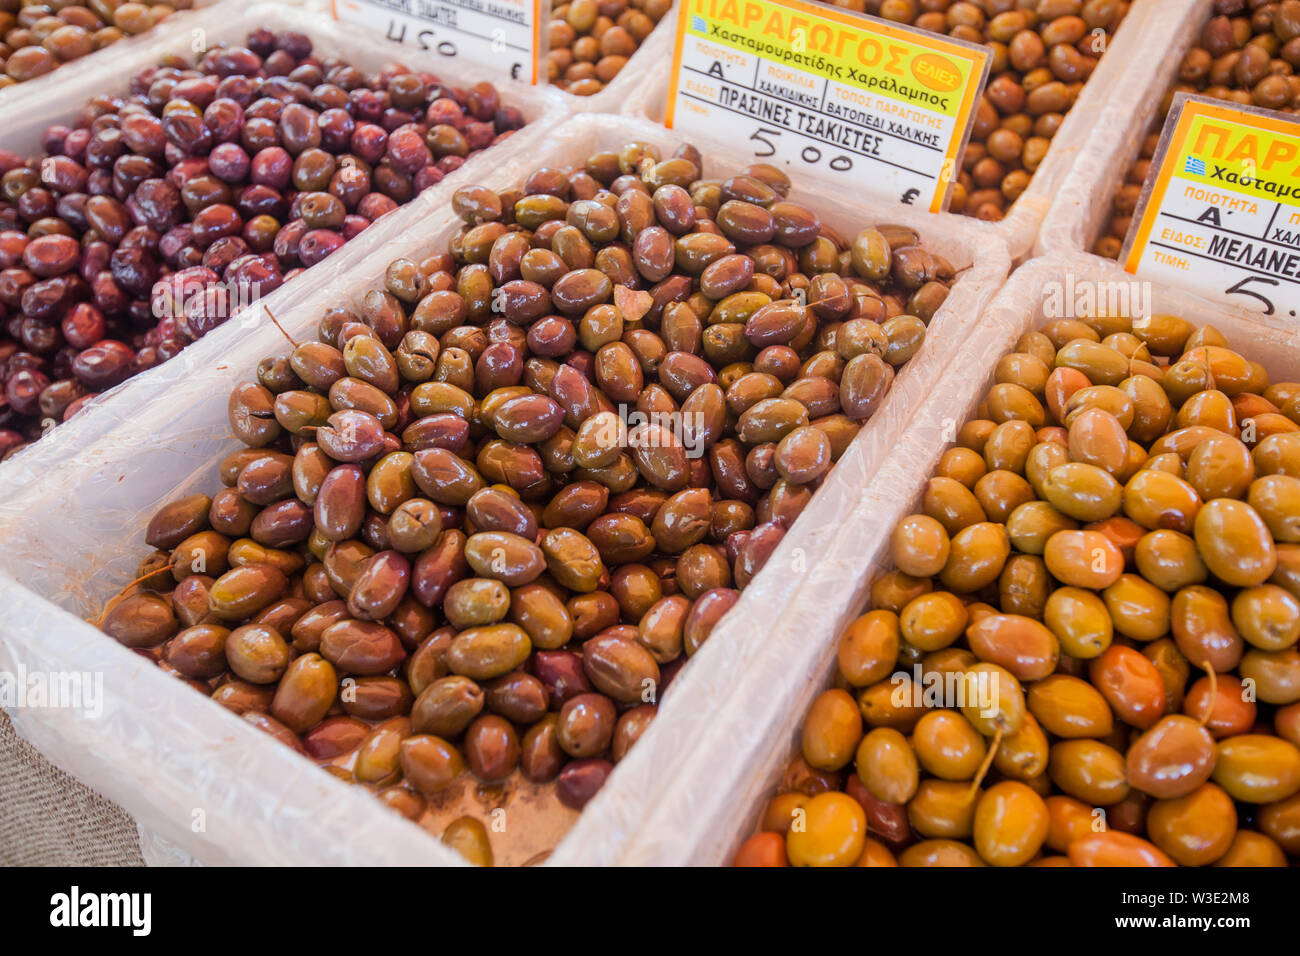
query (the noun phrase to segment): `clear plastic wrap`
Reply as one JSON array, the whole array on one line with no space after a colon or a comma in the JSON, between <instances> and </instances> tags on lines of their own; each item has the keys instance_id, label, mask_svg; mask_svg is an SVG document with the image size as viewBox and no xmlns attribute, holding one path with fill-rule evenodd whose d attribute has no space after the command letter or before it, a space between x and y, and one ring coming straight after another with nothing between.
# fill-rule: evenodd
<instances>
[{"instance_id":1,"label":"clear plastic wrap","mask_svg":"<svg viewBox=\"0 0 1300 956\"><path fill-rule=\"evenodd\" d=\"M151 860L168 859L168 843L204 862L384 863L459 861L427 833L329 776L83 622L131 577L143 555L142 529L162 501L217 486L216 465L235 445L226 422L226 397L264 355L284 353L288 344L272 323L261 321L235 335L206 337L160 368L130 381L96 408L95 429L62 428L0 468L0 488L11 489L10 475L21 469L30 485L22 494L0 490L0 607L0 669L93 670L104 673L104 717L93 722L63 711L15 710L14 725L55 763L124 806L150 834ZM791 567L815 568L843 530L842 520L893 446L906 438L911 411L942 382L944 370L1006 274L1010 260L1004 246L966 222L868 206L848 195L798 183L792 193L843 233L880 221L905 222L961 272L944 307L932 319L924 346L901 371L881 409L869 420L774 556L666 695L659 716L551 856L552 864L610 862L656 806L658 790L678 780L668 769L692 747L713 743L730 693L770 685L775 695L790 674L751 670L772 634L777 613L809 576L789 573ZM388 262L399 254L419 259L441 249L460 224L443 202L398 242L370 250L354 269L299 288L275 315L297 341L311 339L325 304L357 301L380 282ZM680 140L664 128L620 117L583 114L479 173L479 182L499 190L515 185L536 166L578 163L593 151L646 140L669 152ZM723 157L706 157L706 175L730 175L744 164ZM205 810L206 831L191 829L193 810ZM707 767L695 784L705 790L716 782Z\"/></svg>"},{"instance_id":2,"label":"clear plastic wrap","mask_svg":"<svg viewBox=\"0 0 1300 956\"><path fill-rule=\"evenodd\" d=\"M362 69L376 70L394 62L410 63L395 46L350 32L327 16L283 3L244 4L238 0L224 0L218 5L201 11L178 26L163 25L141 41L105 51L106 58L90 73L79 70L56 87L45 87L18 102L0 100L0 146L27 156L41 153L41 132L51 124L74 120L93 96L105 91L104 69L119 79L111 88L125 89L129 76L171 52L193 57L194 30L202 30L204 42L241 42L253 28L293 29L308 33L318 51L341 56ZM515 152L523 152L566 116L562 98L556 91L515 84L505 88L504 102L519 108L530 123L503 142L473 157L445 179L374 222L356 238L261 301L261 307L244 311L202 339L213 356L219 357L265 319L266 309L278 316L294 302L311 296L376 250L403 239L423 218L445 207L452 192ZM48 443L48 438L26 448L0 466L0 486L6 494L42 476L50 460L35 451ZM102 434L116 422L113 411L101 417L99 399L56 430L71 448ZM490 79L490 70L459 67L447 75L467 82ZM129 390L163 372L165 365L146 371L105 394Z\"/></svg>"},{"instance_id":3,"label":"clear plastic wrap","mask_svg":"<svg viewBox=\"0 0 1300 956\"><path fill-rule=\"evenodd\" d=\"M890 566L889 539L894 523L917 508L925 482L962 424L974 414L992 382L995 365L1024 332L1042 325L1044 287L1072 275L1076 287L1093 282L1129 283L1131 276L1096 256L1060 253L1031 261L1015 271L968 334L940 382L930 390L898 438L893 451L852 506L841 515L834 541L825 548L825 562L808 575L779 616L773 616L758 656L748 662L744 678L725 707L697 715L697 727L709 721L696 746L682 748L678 761L656 768L672 782L657 795L652 812L615 860L622 865L719 865L729 862L741 842L751 834L786 764L797 753L800 729L813 698L827 686L834 670L837 638L864 606L871 579ZM1150 310L1178 314L1197 324L1213 323L1245 356L1261 361L1273 376L1300 377L1300 333L1264 327L1243 314L1220 309L1184 292L1161 286L1151 287ZM623 762L632 763L649 754L635 751Z\"/></svg>"},{"instance_id":4,"label":"clear plastic wrap","mask_svg":"<svg viewBox=\"0 0 1300 956\"><path fill-rule=\"evenodd\" d=\"M1166 6L1182 5L1187 0L1137 0L1115 34L1109 48L1055 135L1045 158L1035 172L1028 187L1012 206L1007 216L999 222L990 223L967 217L950 215L975 224L976 229L1005 241L1015 263L1031 255L1039 229L1055 196L1072 167L1081 157L1090 155L1106 145L1096 133L1097 123L1108 101L1127 95L1120 79L1131 59L1146 49L1146 20ZM674 37L670 31L656 46L662 65L626 99L623 109L624 114L662 122L665 112Z\"/></svg>"},{"instance_id":5,"label":"clear plastic wrap","mask_svg":"<svg viewBox=\"0 0 1300 956\"><path fill-rule=\"evenodd\" d=\"M1057 251L1089 251L1109 222L1114 196L1124 179L1174 80L1184 54L1199 35L1211 12L1212 0L1161 0L1153 6L1126 59L1123 74L1115 85L1116 91L1096 118L1089 148L1082 151L1052 200L1035 245L1037 255Z\"/></svg>"}]
</instances>

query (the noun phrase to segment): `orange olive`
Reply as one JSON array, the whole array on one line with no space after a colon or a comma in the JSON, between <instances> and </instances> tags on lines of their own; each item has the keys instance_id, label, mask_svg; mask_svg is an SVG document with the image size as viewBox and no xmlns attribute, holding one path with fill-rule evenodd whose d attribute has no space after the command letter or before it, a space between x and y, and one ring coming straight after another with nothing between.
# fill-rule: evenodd
<instances>
[{"instance_id":1,"label":"orange olive","mask_svg":"<svg viewBox=\"0 0 1300 956\"><path fill-rule=\"evenodd\" d=\"M1048 815L1048 828L1044 842L1047 847L1059 853L1066 853L1072 841L1104 829L1104 812L1072 797L1060 795L1051 795L1044 802Z\"/></svg>"},{"instance_id":2,"label":"orange olive","mask_svg":"<svg viewBox=\"0 0 1300 956\"><path fill-rule=\"evenodd\" d=\"M1243 656L1238 669L1243 680L1251 682L1259 700L1267 704L1286 705L1300 701L1300 652L1294 646L1280 651L1249 650Z\"/></svg>"},{"instance_id":3,"label":"orange olive","mask_svg":"<svg viewBox=\"0 0 1300 956\"><path fill-rule=\"evenodd\" d=\"M786 836L786 850L790 864L794 866L851 866L862 855L867 829L866 815L861 805L847 794L836 792L820 793L810 799L804 808L804 819L794 823Z\"/></svg>"},{"instance_id":4,"label":"orange olive","mask_svg":"<svg viewBox=\"0 0 1300 956\"><path fill-rule=\"evenodd\" d=\"M985 757L987 747L983 737L958 712L947 710L934 710L925 714L917 723L913 730L911 745L921 766L927 773L944 780L972 780Z\"/></svg>"},{"instance_id":5,"label":"orange olive","mask_svg":"<svg viewBox=\"0 0 1300 956\"><path fill-rule=\"evenodd\" d=\"M1147 815L1147 830L1152 842L1180 864L1187 866L1201 866L1209 864L1223 856L1230 847L1237 828L1237 813L1232 800L1221 788L1212 783L1205 783L1190 793L1178 798L1155 801Z\"/></svg>"},{"instance_id":6,"label":"orange olive","mask_svg":"<svg viewBox=\"0 0 1300 956\"><path fill-rule=\"evenodd\" d=\"M1083 867L1172 867L1176 865L1164 852L1151 843L1131 834L1112 830L1081 837L1071 843L1067 854L1072 865Z\"/></svg>"},{"instance_id":7,"label":"orange olive","mask_svg":"<svg viewBox=\"0 0 1300 956\"><path fill-rule=\"evenodd\" d=\"M781 867L789 865L786 855L785 839L777 833L764 832L756 834L744 842L737 852L732 865L738 867Z\"/></svg>"},{"instance_id":8,"label":"orange olive","mask_svg":"<svg viewBox=\"0 0 1300 956\"><path fill-rule=\"evenodd\" d=\"M1060 738L1102 738L1110 735L1113 725L1113 715L1105 697L1092 685L1081 679L1063 674L1054 674L1033 684L1027 693L1027 704L1030 712L1047 731Z\"/></svg>"},{"instance_id":9,"label":"orange olive","mask_svg":"<svg viewBox=\"0 0 1300 956\"><path fill-rule=\"evenodd\" d=\"M1113 645L1089 664L1089 677L1121 719L1134 726L1144 729L1150 727L1160 718L1165 706L1165 694L1164 683L1154 665L1139 652L1127 646Z\"/></svg>"},{"instance_id":10,"label":"orange olive","mask_svg":"<svg viewBox=\"0 0 1300 956\"><path fill-rule=\"evenodd\" d=\"M1124 756L1113 748L1093 739L1076 739L1057 742L1051 746L1048 772L1053 782L1065 793L1096 806L1110 806L1123 800L1130 790L1126 774Z\"/></svg>"},{"instance_id":11,"label":"orange olive","mask_svg":"<svg viewBox=\"0 0 1300 956\"><path fill-rule=\"evenodd\" d=\"M1134 562L1138 570L1144 578L1167 592L1175 592L1184 587L1204 583L1208 577L1208 572L1196 548L1195 542L1185 534L1169 530L1152 531L1140 539L1134 550Z\"/></svg>"},{"instance_id":12,"label":"orange olive","mask_svg":"<svg viewBox=\"0 0 1300 956\"><path fill-rule=\"evenodd\" d=\"M1258 824L1260 829L1275 841L1289 854L1300 854L1300 794L1262 807L1258 815Z\"/></svg>"},{"instance_id":13,"label":"orange olive","mask_svg":"<svg viewBox=\"0 0 1300 956\"><path fill-rule=\"evenodd\" d=\"M1147 468L1137 472L1126 484L1123 497L1124 512L1140 525L1151 530L1161 529L1190 532L1201 506L1201 500L1192 485L1178 476L1162 471Z\"/></svg>"},{"instance_id":14,"label":"orange olive","mask_svg":"<svg viewBox=\"0 0 1300 956\"><path fill-rule=\"evenodd\" d=\"M918 596L904 607L899 617L900 635L911 645L926 652L939 650L950 645L959 638L968 624L968 611L966 605L955 595L947 591L936 591Z\"/></svg>"},{"instance_id":15,"label":"orange olive","mask_svg":"<svg viewBox=\"0 0 1300 956\"><path fill-rule=\"evenodd\" d=\"M1039 723L1031 713L1025 713L1020 727L1013 732L1004 735L994 753L993 767L1006 777L1027 782L1042 782L1047 769L1049 760L1049 745L1047 737Z\"/></svg>"},{"instance_id":16,"label":"orange olive","mask_svg":"<svg viewBox=\"0 0 1300 956\"><path fill-rule=\"evenodd\" d=\"M974 815L979 793L972 795L969 781L922 780L914 796L907 805L907 816L912 828L923 837L965 839L972 835Z\"/></svg>"},{"instance_id":17,"label":"orange olive","mask_svg":"<svg viewBox=\"0 0 1300 956\"><path fill-rule=\"evenodd\" d=\"M1062 651L1075 659L1084 660L1095 658L1110 646L1113 638L1114 624L1104 601L1091 591L1073 587L1061 587L1053 591L1046 601L1043 612L1043 621L1058 638Z\"/></svg>"},{"instance_id":18,"label":"orange olive","mask_svg":"<svg viewBox=\"0 0 1300 956\"><path fill-rule=\"evenodd\" d=\"M1276 584L1264 584L1239 591L1231 603L1231 618L1243 640L1264 651L1279 651L1295 645L1300 637L1300 599Z\"/></svg>"},{"instance_id":19,"label":"orange olive","mask_svg":"<svg viewBox=\"0 0 1300 956\"><path fill-rule=\"evenodd\" d=\"M965 701L960 709L967 720L985 737L993 737L1000 731L1003 735L1015 733L1022 725L1026 711L1024 693L1018 680L1009 671L993 663L981 662L965 670L964 678Z\"/></svg>"},{"instance_id":20,"label":"orange olive","mask_svg":"<svg viewBox=\"0 0 1300 956\"><path fill-rule=\"evenodd\" d=\"M1010 553L1010 543L1004 525L981 521L959 530L951 540L949 556L939 576L945 586L958 593L974 592L993 583L997 580Z\"/></svg>"},{"instance_id":21,"label":"orange olive","mask_svg":"<svg viewBox=\"0 0 1300 956\"><path fill-rule=\"evenodd\" d=\"M1300 791L1300 748L1280 738L1262 734L1243 734L1218 741L1213 779L1236 800L1260 804L1281 801Z\"/></svg>"},{"instance_id":22,"label":"orange olive","mask_svg":"<svg viewBox=\"0 0 1300 956\"><path fill-rule=\"evenodd\" d=\"M1274 571L1277 561L1273 538L1262 518L1248 503L1229 498L1217 498L1207 502L1195 517L1194 536L1203 560L1210 571L1226 583L1238 587L1251 587L1265 583Z\"/></svg>"},{"instance_id":23,"label":"orange olive","mask_svg":"<svg viewBox=\"0 0 1300 956\"><path fill-rule=\"evenodd\" d=\"M1179 589L1172 602L1170 611L1171 629L1179 649L1193 666L1203 669L1212 669L1219 673L1230 671L1238 665L1244 650L1244 643L1231 621L1228 602L1220 592L1200 584Z\"/></svg>"},{"instance_id":24,"label":"orange olive","mask_svg":"<svg viewBox=\"0 0 1300 956\"><path fill-rule=\"evenodd\" d=\"M1124 560L1121 550L1101 532L1082 530L1067 530L1055 533L1047 540L1043 556L1049 571L1064 584L1080 588L1100 590L1110 585L1124 572Z\"/></svg>"},{"instance_id":25,"label":"orange olive","mask_svg":"<svg viewBox=\"0 0 1300 956\"><path fill-rule=\"evenodd\" d=\"M1216 753L1213 739L1207 730L1190 717L1175 714L1164 717L1134 743L1128 751L1126 766L1128 779L1132 786L1159 799L1169 799L1185 796L1206 782L1215 768Z\"/></svg>"},{"instance_id":26,"label":"orange olive","mask_svg":"<svg viewBox=\"0 0 1300 956\"><path fill-rule=\"evenodd\" d=\"M1275 731L1279 736L1300 748L1300 703L1295 703L1278 709L1274 716L1274 725Z\"/></svg>"},{"instance_id":27,"label":"orange olive","mask_svg":"<svg viewBox=\"0 0 1300 956\"><path fill-rule=\"evenodd\" d=\"M986 865L972 848L966 844L950 839L930 839L910 846L899 855L898 862L901 867L974 867Z\"/></svg>"},{"instance_id":28,"label":"orange olive","mask_svg":"<svg viewBox=\"0 0 1300 956\"><path fill-rule=\"evenodd\" d=\"M882 680L890 674L897 660L899 644L899 622L897 614L886 610L875 610L859 617L850 624L841 637L838 649L838 661L840 673L849 684L856 687L864 687Z\"/></svg>"},{"instance_id":29,"label":"orange olive","mask_svg":"<svg viewBox=\"0 0 1300 956\"><path fill-rule=\"evenodd\" d=\"M906 732L911 730L924 712L924 690L904 672L860 690L857 695L857 702L864 723L870 727L891 727Z\"/></svg>"},{"instance_id":30,"label":"orange olive","mask_svg":"<svg viewBox=\"0 0 1300 956\"><path fill-rule=\"evenodd\" d=\"M832 689L824 692L815 700L807 716L802 733L802 753L807 763L815 769L834 771L846 766L852 758L862 736L862 715L853 697L846 690Z\"/></svg>"},{"instance_id":31,"label":"orange olive","mask_svg":"<svg viewBox=\"0 0 1300 956\"><path fill-rule=\"evenodd\" d=\"M918 577L929 577L937 574L942 570L948 559L950 547L949 535L944 526L936 519L924 514L917 514L905 518L896 525L891 538L892 557L896 567L906 573Z\"/></svg>"},{"instance_id":32,"label":"orange olive","mask_svg":"<svg viewBox=\"0 0 1300 956\"><path fill-rule=\"evenodd\" d=\"M855 865L859 867L898 867L899 863L892 851L880 841L869 836L865 839L863 852Z\"/></svg>"},{"instance_id":33,"label":"orange olive","mask_svg":"<svg viewBox=\"0 0 1300 956\"><path fill-rule=\"evenodd\" d=\"M989 788L980 798L975 810L973 836L976 850L986 862L998 866L1019 866L1027 862L1037 854L1047 835L1049 814L1042 798L1025 784L1015 781L1003 781Z\"/></svg>"},{"instance_id":34,"label":"orange olive","mask_svg":"<svg viewBox=\"0 0 1300 956\"><path fill-rule=\"evenodd\" d=\"M1288 865L1285 854L1278 844L1265 835L1247 830L1238 830L1228 851L1213 864L1216 867L1284 867Z\"/></svg>"},{"instance_id":35,"label":"orange olive","mask_svg":"<svg viewBox=\"0 0 1300 956\"><path fill-rule=\"evenodd\" d=\"M761 831L785 834L809 799L809 795L799 792L776 794L765 807L760 826Z\"/></svg>"},{"instance_id":36,"label":"orange olive","mask_svg":"<svg viewBox=\"0 0 1300 956\"><path fill-rule=\"evenodd\" d=\"M1182 708L1183 712L1204 725L1215 739L1248 732L1255 724L1257 709L1254 696L1238 676L1230 674L1216 676L1214 682L1207 676L1196 680L1188 690Z\"/></svg>"},{"instance_id":37,"label":"orange olive","mask_svg":"<svg viewBox=\"0 0 1300 956\"><path fill-rule=\"evenodd\" d=\"M896 615L915 597L933 590L932 582L927 578L916 578L897 570L893 570L879 577L871 584L870 601L873 609L890 611Z\"/></svg>"},{"instance_id":38,"label":"orange olive","mask_svg":"<svg viewBox=\"0 0 1300 956\"><path fill-rule=\"evenodd\" d=\"M988 614L966 628L967 641L971 650L979 659L1001 665L1019 680L1030 681L1046 677L1055 670L1059 656L1059 644L1054 633L1037 620L1017 614Z\"/></svg>"},{"instance_id":39,"label":"orange olive","mask_svg":"<svg viewBox=\"0 0 1300 956\"><path fill-rule=\"evenodd\" d=\"M1139 641L1153 641L1168 633L1170 626L1170 599L1167 594L1140 576L1133 574L1123 574L1103 591L1103 599L1112 619L1115 631Z\"/></svg>"},{"instance_id":40,"label":"orange olive","mask_svg":"<svg viewBox=\"0 0 1300 956\"><path fill-rule=\"evenodd\" d=\"M1165 688L1165 713L1174 713L1180 711L1184 705L1186 686L1192 669L1172 638L1166 637L1153 642L1142 648L1143 656L1150 660L1160 675Z\"/></svg>"},{"instance_id":41,"label":"orange olive","mask_svg":"<svg viewBox=\"0 0 1300 956\"><path fill-rule=\"evenodd\" d=\"M872 730L863 737L856 754L856 769L858 777L872 796L887 803L904 804L914 796L919 782L919 772L917 756L903 734L892 728L880 727Z\"/></svg>"}]
</instances>

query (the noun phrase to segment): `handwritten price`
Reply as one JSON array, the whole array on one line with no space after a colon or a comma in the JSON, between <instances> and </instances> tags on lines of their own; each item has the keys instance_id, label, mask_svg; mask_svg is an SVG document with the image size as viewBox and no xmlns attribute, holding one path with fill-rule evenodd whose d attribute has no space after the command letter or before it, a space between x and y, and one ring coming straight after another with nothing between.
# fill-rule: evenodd
<instances>
[{"instance_id":1,"label":"handwritten price","mask_svg":"<svg viewBox=\"0 0 1300 956\"><path fill-rule=\"evenodd\" d=\"M781 130L760 126L751 133L749 139L762 144L766 151L755 148L752 154L758 158L767 158L776 154L777 146L767 137L779 137L783 134ZM840 153L829 159L826 164L832 170L839 172L847 172L853 169L853 158ZM806 145L800 152L800 159L811 166L821 162L824 158L821 150L814 145Z\"/></svg>"}]
</instances>

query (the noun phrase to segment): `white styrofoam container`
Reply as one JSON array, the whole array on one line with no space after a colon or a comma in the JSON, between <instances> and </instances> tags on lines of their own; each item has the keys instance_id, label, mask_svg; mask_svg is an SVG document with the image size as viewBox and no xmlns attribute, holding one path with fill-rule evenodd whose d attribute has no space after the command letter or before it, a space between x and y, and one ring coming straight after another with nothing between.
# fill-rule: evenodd
<instances>
[{"instance_id":1,"label":"white styrofoam container","mask_svg":"<svg viewBox=\"0 0 1300 956\"><path fill-rule=\"evenodd\" d=\"M1094 256L1060 253L1030 261L1014 272L970 331L936 387L929 392L901 433L895 448L852 507L841 514L838 536L827 548L823 572L809 578L771 624L759 657L749 663L743 684L722 713L714 714L708 731L672 765L660 768L673 782L656 796L652 813L616 859L623 865L725 865L754 828L786 765L798 751L800 730L811 701L831 683L839 635L865 607L871 581L890 566L889 536L896 522L917 509L925 483L962 423L972 417L992 384L995 364L1025 332L1045 324L1043 302L1053 283L1117 283L1094 288L1125 288L1133 279L1113 264ZM1214 324L1241 353L1263 363L1273 377L1300 378L1300 332L1266 327L1239 313L1218 308L1173 287L1149 286L1149 310L1179 314L1195 324Z\"/></svg>"},{"instance_id":2,"label":"white styrofoam container","mask_svg":"<svg viewBox=\"0 0 1300 956\"><path fill-rule=\"evenodd\" d=\"M238 0L224 0L173 27L163 26L139 39L149 41L103 52L116 55L111 68L116 83L105 85L106 60L90 71L79 71L60 84L30 91L32 95L17 101L0 101L0 146L27 156L41 154L40 135L48 125L75 120L92 97L109 89L125 89L129 77L167 53L192 56L194 31L202 29L205 42L241 42L253 28L294 29L309 34L317 52L341 57L361 69L373 71L395 62L395 47L351 32L321 14L283 3L244 4ZM530 122L505 141L470 158L460 169L373 223L356 238L261 301L277 316L365 258L371 252L401 240L429 214L446 206L452 192L503 161L511 150L525 151L565 116L565 109L557 92L512 85L504 101L519 108ZM0 486L9 491L40 478L47 459L34 451L41 443L27 447L0 465ZM102 399L94 401L57 430L71 444L101 435L114 422L113 412L101 416ZM266 320L264 309L248 309L203 338L216 356L244 338L250 327ZM150 369L104 394L132 394L137 384L161 374L165 365ZM471 82L489 78L488 71L471 66L445 76Z\"/></svg>"},{"instance_id":3,"label":"white styrofoam container","mask_svg":"<svg viewBox=\"0 0 1300 956\"><path fill-rule=\"evenodd\" d=\"M0 490L0 638L0 670L94 670L104 674L105 716L93 722L67 711L14 710L14 726L52 761L123 806L153 834L204 862L331 864L459 861L430 835L335 780L85 623L132 575L143 553L142 530L158 505L177 496L217 487L216 465L235 445L226 422L226 397L235 383L251 378L259 358L287 350L277 328L260 321L235 338L206 337L161 368L133 380L99 405L96 436L61 428L0 469L0 489L15 466L27 469L32 484L20 494ZM821 556L841 531L840 523L894 445L903 440L912 409L942 383L944 370L1010 268L1006 247L965 223L871 207L841 193L797 186L792 193L843 233L877 222L905 222L919 230L924 244L961 270L947 301L931 321L924 348L901 370L885 403L863 429L773 557L666 695L657 720L587 808L551 858L553 864L608 862L651 814L658 790L672 781L666 768L693 746L714 741L710 716L729 706L727 698L761 679L751 668L771 637L778 612L807 578L822 572ZM312 338L324 305L355 302L381 282L387 264L399 254L419 259L443 248L460 223L443 202L397 242L370 251L355 267L284 299L276 318L298 342ZM533 167L577 164L593 151L641 140L671 151L680 139L661 127L621 117L588 115L571 118L543 141L517 148L493 168L480 168L480 182L497 190L516 185ZM706 175L730 175L743 165L724 157L706 162ZM207 830L197 833L190 827L193 808L204 809ZM788 675L766 674L775 696Z\"/></svg>"},{"instance_id":4,"label":"white styrofoam container","mask_svg":"<svg viewBox=\"0 0 1300 956\"><path fill-rule=\"evenodd\" d=\"M1014 262L1020 262L1030 255L1041 224L1053 199L1075 162L1103 145L1093 131L1098 118L1109 99L1125 96L1120 80L1125 65L1144 48L1145 20L1166 4L1182 3L1186 0L1136 0L1113 37L1109 48L1053 138L1051 146L1025 191L1011 207L1003 220L993 223L947 213L935 214L943 218L959 218L975 224L978 230L1001 239L1006 243ZM670 32L662 43L663 68L658 70L627 99L623 110L625 114L662 122L665 115L674 36Z\"/></svg>"}]
</instances>

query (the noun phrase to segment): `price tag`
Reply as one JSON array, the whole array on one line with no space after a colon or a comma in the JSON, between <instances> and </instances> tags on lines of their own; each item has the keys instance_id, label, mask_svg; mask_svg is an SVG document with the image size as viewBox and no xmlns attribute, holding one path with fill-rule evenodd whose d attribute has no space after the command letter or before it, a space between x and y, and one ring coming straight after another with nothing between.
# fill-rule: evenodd
<instances>
[{"instance_id":1,"label":"price tag","mask_svg":"<svg viewBox=\"0 0 1300 956\"><path fill-rule=\"evenodd\" d=\"M693 136L723 142L768 162L799 166L812 173L894 201L938 211L945 206L991 60L988 49L832 7L795 0L681 0L665 124Z\"/></svg>"},{"instance_id":2,"label":"price tag","mask_svg":"<svg viewBox=\"0 0 1300 956\"><path fill-rule=\"evenodd\" d=\"M536 85L539 81L539 65L544 55L541 31L545 19L545 0L331 0L335 19L365 27L392 42L449 58L463 57L478 64L498 69L511 78Z\"/></svg>"},{"instance_id":3,"label":"price tag","mask_svg":"<svg viewBox=\"0 0 1300 956\"><path fill-rule=\"evenodd\" d=\"M1127 272L1199 291L1289 323L1300 314L1300 122L1288 115L1245 106L1232 106L1204 97L1179 94L1174 100L1151 167L1156 173L1138 206L1120 260Z\"/></svg>"}]
</instances>

